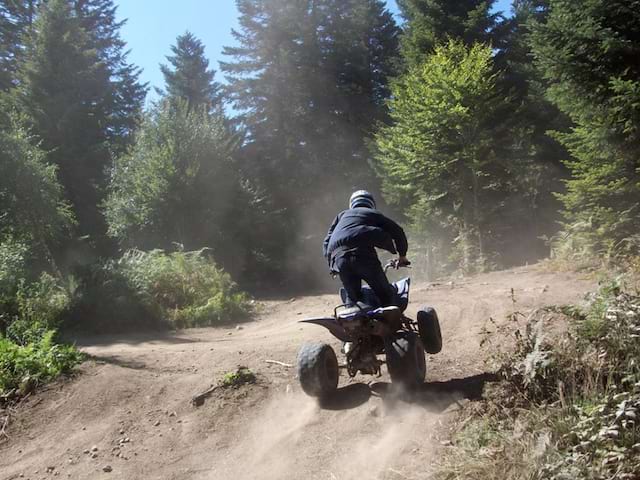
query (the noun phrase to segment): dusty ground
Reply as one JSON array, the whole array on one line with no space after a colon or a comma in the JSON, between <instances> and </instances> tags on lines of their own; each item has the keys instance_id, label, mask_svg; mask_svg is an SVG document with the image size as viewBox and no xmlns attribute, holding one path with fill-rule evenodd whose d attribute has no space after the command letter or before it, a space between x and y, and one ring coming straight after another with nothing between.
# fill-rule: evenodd
<instances>
[{"instance_id":1,"label":"dusty ground","mask_svg":"<svg viewBox=\"0 0 640 480\"><path fill-rule=\"evenodd\" d=\"M294 369L265 362L270 359L293 364L299 345L308 340L335 342L322 327L298 325L298 319L327 314L336 302L335 294L264 303L257 319L242 326L193 330L158 336L98 337L78 340L81 348L93 358L82 365L75 377L59 381L20 405L7 432L11 438L0 445L0 478L149 479L400 479L425 479L447 433L447 424L463 399L478 397L487 378L483 360L488 354L479 347L482 328L495 328L489 318L502 325L514 310L525 312L535 307L579 302L595 282L572 274L546 272L537 266L477 276L449 284L417 284L412 288L410 315L423 303L435 306L440 315L444 340L443 352L428 358L427 382L420 392L410 397L393 394L386 377L341 377L341 387L332 403L321 407L299 390ZM234 390L218 391L199 408L192 407L189 399L242 364L258 374L259 383Z\"/></svg>"}]
</instances>

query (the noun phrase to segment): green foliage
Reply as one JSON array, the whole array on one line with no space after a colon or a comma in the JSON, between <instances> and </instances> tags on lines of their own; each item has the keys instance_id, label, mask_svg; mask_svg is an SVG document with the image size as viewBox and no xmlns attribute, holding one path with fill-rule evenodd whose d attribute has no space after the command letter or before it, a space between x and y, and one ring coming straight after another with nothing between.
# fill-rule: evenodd
<instances>
[{"instance_id":1,"label":"green foliage","mask_svg":"<svg viewBox=\"0 0 640 480\"><path fill-rule=\"evenodd\" d=\"M362 170L367 168L364 139L373 123L384 115L383 102L388 96L388 78L392 73L398 42L398 31L392 16L379 0L332 0L293 2L282 0L237 0L241 30L235 34L239 47L226 47L223 52L231 61L221 63L221 69L228 74L230 99L242 114L241 119L247 127L253 150L258 149L261 163L269 164L274 176L267 180L276 197L287 191L306 192L305 198L311 198L308 188L315 188L322 195L318 179L332 172L331 180L334 185L342 178L350 177L350 185L364 178ZM261 171L266 177L269 171Z\"/></svg>"},{"instance_id":2,"label":"green foliage","mask_svg":"<svg viewBox=\"0 0 640 480\"><path fill-rule=\"evenodd\" d=\"M162 327L166 327L166 322L157 309L151 310L144 302L140 295L128 282L124 275L117 267L116 261L108 261L103 264L93 264L77 270L78 285L72 303L69 315L64 326L71 329L96 333L116 333Z\"/></svg>"},{"instance_id":3,"label":"green foliage","mask_svg":"<svg viewBox=\"0 0 640 480\"><path fill-rule=\"evenodd\" d=\"M0 91L9 89L15 85L16 81L16 73L24 44L23 43L23 38L29 25L33 20L35 13L35 0L12 0L0 2Z\"/></svg>"},{"instance_id":4,"label":"green foliage","mask_svg":"<svg viewBox=\"0 0 640 480\"><path fill-rule=\"evenodd\" d=\"M26 133L13 119L8 130L0 130L0 201L3 207L3 213L0 217L0 238L10 243L21 242L29 247L31 254L43 261L51 261L51 251L68 233L75 220L68 204L64 199L63 189L58 182L56 167L46 162L44 152L30 143L31 139Z\"/></svg>"},{"instance_id":5,"label":"green foliage","mask_svg":"<svg viewBox=\"0 0 640 480\"><path fill-rule=\"evenodd\" d=\"M17 310L15 302L17 291L21 281L27 276L27 258L28 248L25 244L17 242L11 239L0 242L0 332L6 330L10 322L13 321Z\"/></svg>"},{"instance_id":6,"label":"green foliage","mask_svg":"<svg viewBox=\"0 0 640 480\"><path fill-rule=\"evenodd\" d=\"M120 36L120 30L127 20L118 20L116 3L112 0L70 0L74 13L82 27L89 36L91 46L95 51L101 63L105 65L109 74L109 87L102 106L105 116L102 127L112 154L119 155L130 145L139 123L148 85L140 83L141 69L128 62L128 47Z\"/></svg>"},{"instance_id":7,"label":"green foliage","mask_svg":"<svg viewBox=\"0 0 640 480\"><path fill-rule=\"evenodd\" d=\"M54 340L55 330L48 330L43 335L24 345L14 343L8 339L0 337L0 395L7 395L16 390L23 395L28 393L39 384L50 380L63 373L69 372L72 368L82 360L82 354L71 346L55 344Z\"/></svg>"},{"instance_id":8,"label":"green foliage","mask_svg":"<svg viewBox=\"0 0 640 480\"><path fill-rule=\"evenodd\" d=\"M62 323L71 305L71 295L56 279L47 273L43 273L37 281L27 284L22 279L19 283L15 297L16 311L15 319L9 326L7 330L7 337L19 344L23 345L33 340L34 334L59 327Z\"/></svg>"},{"instance_id":9,"label":"green foliage","mask_svg":"<svg viewBox=\"0 0 640 480\"><path fill-rule=\"evenodd\" d=\"M574 157L566 162L573 176L567 183L567 192L559 196L565 207L568 234L583 236L579 243L588 247L592 254L608 254L628 245L627 239L640 230L640 173L637 152L640 147L640 71L636 59L640 53L637 39L640 34L640 13L637 2L632 0L584 0L572 2L564 0L551 0L548 20L535 24L531 40L537 64L550 84L548 91L549 98L575 122L570 131L554 134ZM584 229L574 229L575 225L589 226Z\"/></svg>"},{"instance_id":10,"label":"green foliage","mask_svg":"<svg viewBox=\"0 0 640 480\"><path fill-rule=\"evenodd\" d=\"M495 224L506 196L504 191L513 173L500 162L494 138L499 122L497 115L504 103L496 95L497 74L493 72L492 52L490 47L477 45L469 49L458 41L450 41L447 45L438 47L425 63L415 68L398 80L393 89L393 99L389 102L393 124L380 130L376 136L377 159L387 199L403 208L412 222L414 230L434 238L441 237L453 242L452 260L467 272L485 268L491 254L489 241L498 229Z\"/></svg>"},{"instance_id":11,"label":"green foliage","mask_svg":"<svg viewBox=\"0 0 640 480\"><path fill-rule=\"evenodd\" d=\"M78 219L78 235L89 235L93 245L100 244L104 230L104 221L98 208L105 183L105 170L110 165L112 151L118 151L126 142L145 93L135 81L136 74L124 64L121 42L117 35L112 2L108 0L93 0L80 3L67 0L50 0L40 6L18 75L18 87L15 93L17 107L26 117L40 145L47 153L47 160L58 167L58 176ZM66 248L78 247L70 244Z\"/></svg>"},{"instance_id":12,"label":"green foliage","mask_svg":"<svg viewBox=\"0 0 640 480\"><path fill-rule=\"evenodd\" d=\"M204 54L204 44L187 30L185 34L178 36L175 46L171 47L173 55L166 57L173 69L165 65L161 65L161 70L164 76L166 87L164 94L170 98L180 99L187 102L190 109L204 107L207 111L220 109L222 99L220 91L221 85L214 81L215 71L208 69L209 63Z\"/></svg>"},{"instance_id":13,"label":"green foliage","mask_svg":"<svg viewBox=\"0 0 640 480\"><path fill-rule=\"evenodd\" d=\"M249 369L245 367L240 367L234 372L227 372L223 377L220 383L223 387L228 388L232 387L235 388L245 384L251 384L255 383L257 379L255 374Z\"/></svg>"},{"instance_id":14,"label":"green foliage","mask_svg":"<svg viewBox=\"0 0 640 480\"><path fill-rule=\"evenodd\" d=\"M20 320L23 330L37 320L49 328L56 325L56 320L62 313L66 296L57 294L57 281L45 272L39 277L40 270L57 271L52 253L69 235L74 219L70 207L64 200L64 194L56 176L57 168L46 162L44 153L30 142L31 138L10 114L9 123L0 128L0 200L3 210L0 220L0 332L4 331L13 323Z\"/></svg>"},{"instance_id":15,"label":"green foliage","mask_svg":"<svg viewBox=\"0 0 640 480\"><path fill-rule=\"evenodd\" d=\"M219 269L202 251L166 253L158 250L148 252L136 251L128 251L117 261L117 269L122 272L127 281L149 307L159 310L172 326L177 328L210 325L236 320L248 314L249 306L247 297L238 291L230 276Z\"/></svg>"},{"instance_id":16,"label":"green foliage","mask_svg":"<svg viewBox=\"0 0 640 480\"><path fill-rule=\"evenodd\" d=\"M510 241L501 252L507 256L514 250L516 260L535 260L549 256L549 248L541 238L554 236L559 228L561 202L556 198L555 193L564 191L563 180L569 176L563 161L568 155L565 148L557 141L548 135L548 131L567 129L570 122L545 95L547 83L532 61L532 51L528 41L532 21L544 21L548 14L547 0L517 0L512 3L512 16L503 25L505 32L503 46L496 56L496 66L504 72L500 80L500 91L508 96L509 109L506 113L509 118L508 150L502 161L518 171L516 184L512 187L515 191L509 200L509 215L504 222L516 226L509 236ZM530 253L528 259L524 252Z\"/></svg>"},{"instance_id":17,"label":"green foliage","mask_svg":"<svg viewBox=\"0 0 640 480\"><path fill-rule=\"evenodd\" d=\"M410 67L420 65L434 52L436 47L445 43L452 39L461 41L470 47L475 43L492 44L497 47L500 43L501 37L504 33L501 28L501 15L497 13L491 13L496 0L460 0L456 1L442 0L399 0L398 5L404 18L407 22L403 33L401 42L403 59Z\"/></svg>"},{"instance_id":18,"label":"green foliage","mask_svg":"<svg viewBox=\"0 0 640 480\"><path fill-rule=\"evenodd\" d=\"M502 370L507 382L488 393L484 417L470 419L457 436L454 448L449 450L436 478L496 478L564 480L570 478L599 479L634 479L639 469L638 444L640 439L637 420L640 409L640 297L624 290L619 280L606 283L593 295L587 308L581 312L572 309L572 326L560 341L552 342L545 338L543 319L527 325L524 333L519 335L515 354Z\"/></svg>"},{"instance_id":19,"label":"green foliage","mask_svg":"<svg viewBox=\"0 0 640 480\"><path fill-rule=\"evenodd\" d=\"M149 251L129 250L119 259L110 261L100 268L94 267L82 276L72 314L73 322L78 328L106 331L117 331L156 327L180 328L211 325L241 320L250 314L250 302L246 295L239 291L229 275L217 267L204 251L165 253L160 250Z\"/></svg>"},{"instance_id":20,"label":"green foliage","mask_svg":"<svg viewBox=\"0 0 640 480\"><path fill-rule=\"evenodd\" d=\"M279 276L290 281L292 275L283 275L294 266L300 269L299 281L308 283L313 276L308 273L315 265L324 271L326 267L318 253L318 243L326 231L325 222L309 222L310 212L328 223L356 187L376 190L377 182L369 166L366 141L376 122L386 120L384 101L389 95L389 78L395 72L399 30L391 14L381 0L306 0L293 2L286 0L237 0L239 27L233 34L237 45L224 48L225 61L220 64L228 82L226 92L248 134L241 152L244 169L261 192L259 232L264 240L256 257L275 266L262 276L274 280ZM299 232L292 241L291 231Z\"/></svg>"},{"instance_id":21,"label":"green foliage","mask_svg":"<svg viewBox=\"0 0 640 480\"><path fill-rule=\"evenodd\" d=\"M235 161L236 139L229 131L222 116L218 114L210 115L202 110L191 110L185 101L160 102L147 117L130 152L116 160L111 175L110 193L105 203L105 215L109 226L108 233L124 247L170 249L177 243L188 249L211 248L214 256L227 266L242 262L246 253L238 239L244 236L252 218L249 206L251 195L244 187Z\"/></svg>"}]
</instances>

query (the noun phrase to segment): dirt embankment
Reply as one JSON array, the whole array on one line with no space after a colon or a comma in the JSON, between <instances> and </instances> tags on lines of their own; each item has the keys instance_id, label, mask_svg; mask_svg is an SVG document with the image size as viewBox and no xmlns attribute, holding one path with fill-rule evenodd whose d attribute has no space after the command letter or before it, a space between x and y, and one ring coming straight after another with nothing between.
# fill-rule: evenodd
<instances>
[{"instance_id":1,"label":"dirt embankment","mask_svg":"<svg viewBox=\"0 0 640 480\"><path fill-rule=\"evenodd\" d=\"M299 345L308 340L335 342L323 328L297 324L302 317L324 315L334 307L335 294L264 303L259 318L239 328L200 329L160 336L82 338L81 348L91 356L74 379L62 380L26 401L17 410L7 431L10 438L0 445L0 479L47 479L55 477L81 479L331 479L426 479L438 449L446 447L447 424L461 402L479 396L488 377L479 344L483 328L507 322L506 317L515 310L525 312L537 307L579 302L595 283L576 275L546 272L536 266L482 275L447 284L416 284L412 290L410 316L422 304L434 305L440 315L444 340L443 352L428 358L427 384L414 396L398 395L389 388L388 377L341 377L341 386L334 400L321 408L299 390L294 369L265 361L272 360L293 364ZM203 390L240 365L248 367L258 375L258 383L233 390L218 390L198 409L190 405L190 396Z\"/></svg>"}]
</instances>

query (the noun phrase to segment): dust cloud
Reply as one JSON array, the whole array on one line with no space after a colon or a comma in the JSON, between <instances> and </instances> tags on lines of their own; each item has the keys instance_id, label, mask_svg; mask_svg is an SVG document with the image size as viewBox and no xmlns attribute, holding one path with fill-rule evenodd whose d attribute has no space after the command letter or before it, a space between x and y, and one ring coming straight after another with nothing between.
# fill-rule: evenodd
<instances>
[{"instance_id":1,"label":"dust cloud","mask_svg":"<svg viewBox=\"0 0 640 480\"><path fill-rule=\"evenodd\" d=\"M240 432L239 442L228 455L229 461L233 463L223 475L217 474L210 478L227 478L237 480L252 480L257 478L268 480L291 478L291 474L296 471L297 456L296 451L297 445L304 442L304 435L310 425L319 420L319 407L314 400L301 394L293 396L285 394L272 399L247 428Z\"/></svg>"},{"instance_id":2,"label":"dust cloud","mask_svg":"<svg viewBox=\"0 0 640 480\"><path fill-rule=\"evenodd\" d=\"M407 478L426 479L428 474L425 466L431 463L434 442L433 435L442 411L455 400L450 394L443 398L433 394L404 401L396 393L390 392L372 396L369 400L355 407L336 410L321 408L316 401L300 392L279 394L259 411L253 413L251 422L239 431L236 445L229 451L224 465L219 465L215 475L208 477L240 480L259 479L263 480L310 479L342 480ZM405 459L415 457L416 465Z\"/></svg>"}]
</instances>

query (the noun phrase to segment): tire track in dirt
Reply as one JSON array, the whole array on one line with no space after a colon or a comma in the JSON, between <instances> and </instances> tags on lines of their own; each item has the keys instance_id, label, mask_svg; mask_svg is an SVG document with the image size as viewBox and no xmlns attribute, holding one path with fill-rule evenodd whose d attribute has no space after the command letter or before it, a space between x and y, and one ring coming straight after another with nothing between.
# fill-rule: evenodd
<instances>
[{"instance_id":1,"label":"tire track in dirt","mask_svg":"<svg viewBox=\"0 0 640 480\"><path fill-rule=\"evenodd\" d=\"M411 316L425 302L439 310L444 340L443 352L428 358L427 384L412 396L396 394L389 387L388 378L358 377L353 382L342 375L339 392L329 404L321 406L299 391L294 369L264 362L271 359L293 364L299 346L306 340L327 341L340 348L323 328L297 324L302 317L322 315L332 310L336 295L323 295L276 302L266 302L258 319L239 328L198 329L159 336L145 335L80 339L79 345L94 358L84 364L75 378L58 382L24 403L9 428L10 441L0 445L0 479L98 478L155 479L361 479L427 479L450 420L462 400L479 396L487 377L479 344L481 330L507 324L506 316L516 310L525 312L540 306L574 303L595 286L593 281L573 274L546 272L538 266L481 275L451 283L414 285L409 312ZM189 399L241 364L257 372L259 383L234 390L218 391L199 408L192 408ZM95 445L97 452L84 453ZM112 472L102 471L108 464Z\"/></svg>"}]
</instances>

